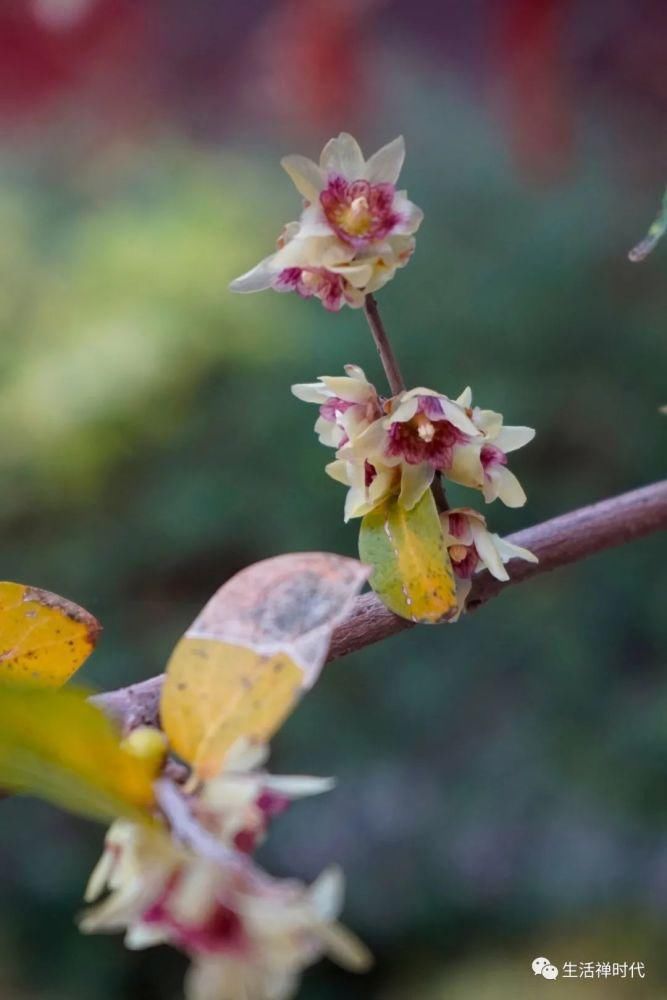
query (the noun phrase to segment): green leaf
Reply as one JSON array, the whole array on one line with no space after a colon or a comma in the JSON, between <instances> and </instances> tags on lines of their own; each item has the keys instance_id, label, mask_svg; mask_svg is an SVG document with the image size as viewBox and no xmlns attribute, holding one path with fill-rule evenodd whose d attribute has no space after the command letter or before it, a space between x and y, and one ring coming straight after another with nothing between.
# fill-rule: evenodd
<instances>
[{"instance_id":1,"label":"green leaf","mask_svg":"<svg viewBox=\"0 0 667 1000\"><path fill-rule=\"evenodd\" d=\"M396 496L390 497L363 518L360 531L359 548L361 559L372 566L373 571L369 582L384 604L397 615L414 622L431 624L445 621L454 616L457 608L455 580L444 542L440 520L432 493L428 491L410 511L401 506Z\"/></svg>"},{"instance_id":2,"label":"green leaf","mask_svg":"<svg viewBox=\"0 0 667 1000\"><path fill-rule=\"evenodd\" d=\"M61 690L16 688L0 683L0 788L37 796L77 814L107 822L121 815L139 821L150 821L153 802L153 770L150 764L133 756L122 748L120 735L104 714L87 700L87 692L72 688Z\"/></svg>"}]
</instances>

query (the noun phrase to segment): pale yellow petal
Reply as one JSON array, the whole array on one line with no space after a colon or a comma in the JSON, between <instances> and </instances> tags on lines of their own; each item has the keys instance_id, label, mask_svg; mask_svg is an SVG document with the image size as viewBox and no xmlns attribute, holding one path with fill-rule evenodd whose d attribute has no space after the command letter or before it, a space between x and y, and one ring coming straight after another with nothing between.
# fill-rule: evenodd
<instances>
[{"instance_id":1,"label":"pale yellow petal","mask_svg":"<svg viewBox=\"0 0 667 1000\"><path fill-rule=\"evenodd\" d=\"M362 460L368 458L374 465L376 457L380 459L387 465L395 465L401 462L400 456L386 456L387 433L384 424L384 418L378 418L369 427L352 442L340 450L338 458Z\"/></svg>"},{"instance_id":2,"label":"pale yellow petal","mask_svg":"<svg viewBox=\"0 0 667 1000\"><path fill-rule=\"evenodd\" d=\"M317 237L318 238L332 238L332 229L323 212L319 201L311 204L303 210L299 222L300 231L299 232L300 237L307 238Z\"/></svg>"},{"instance_id":3,"label":"pale yellow petal","mask_svg":"<svg viewBox=\"0 0 667 1000\"><path fill-rule=\"evenodd\" d=\"M492 443L506 453L508 453L522 447L534 439L536 431L532 428L521 426L503 426Z\"/></svg>"},{"instance_id":4,"label":"pale yellow petal","mask_svg":"<svg viewBox=\"0 0 667 1000\"><path fill-rule=\"evenodd\" d=\"M364 370L360 366L353 364L347 364L343 367L348 377L349 377L365 383L366 385L370 385L367 380Z\"/></svg>"},{"instance_id":5,"label":"pale yellow petal","mask_svg":"<svg viewBox=\"0 0 667 1000\"><path fill-rule=\"evenodd\" d=\"M369 398L375 394L374 388L367 383L356 378L352 378L348 376L322 376L321 381L328 391L329 396L333 396L348 402L357 403L366 403Z\"/></svg>"},{"instance_id":6,"label":"pale yellow petal","mask_svg":"<svg viewBox=\"0 0 667 1000\"><path fill-rule=\"evenodd\" d=\"M348 490L346 498L344 510L344 520L346 523L351 519L363 516L374 506L369 502L362 484L355 485Z\"/></svg>"},{"instance_id":7,"label":"pale yellow petal","mask_svg":"<svg viewBox=\"0 0 667 1000\"><path fill-rule=\"evenodd\" d=\"M501 414L491 410L485 410L475 407L473 415L474 421L479 430L483 432L487 439L497 445L496 439L502 428L503 418Z\"/></svg>"},{"instance_id":8,"label":"pale yellow petal","mask_svg":"<svg viewBox=\"0 0 667 1000\"><path fill-rule=\"evenodd\" d=\"M276 274L275 259L276 255L273 254L263 260L249 271L235 279L229 284L229 290L240 293L250 293L269 289Z\"/></svg>"},{"instance_id":9,"label":"pale yellow petal","mask_svg":"<svg viewBox=\"0 0 667 1000\"><path fill-rule=\"evenodd\" d=\"M527 498L525 493L518 479L510 470L505 467L501 467L493 472L497 478L497 496L505 505L511 508L517 508L525 505Z\"/></svg>"},{"instance_id":10,"label":"pale yellow petal","mask_svg":"<svg viewBox=\"0 0 667 1000\"><path fill-rule=\"evenodd\" d=\"M321 169L329 173L339 174L351 181L361 179L364 173L365 163L363 155L358 143L349 133L341 132L338 137L330 139L322 151L320 162Z\"/></svg>"},{"instance_id":11,"label":"pale yellow petal","mask_svg":"<svg viewBox=\"0 0 667 1000\"><path fill-rule=\"evenodd\" d=\"M321 168L307 157L295 154L284 157L281 161L281 165L288 175L301 195L309 202L317 202L320 194L325 185L325 179Z\"/></svg>"},{"instance_id":12,"label":"pale yellow petal","mask_svg":"<svg viewBox=\"0 0 667 1000\"><path fill-rule=\"evenodd\" d=\"M403 136L399 136L384 146L371 156L365 165L364 176L371 183L396 183L400 174L405 158L405 142Z\"/></svg>"},{"instance_id":13,"label":"pale yellow petal","mask_svg":"<svg viewBox=\"0 0 667 1000\"><path fill-rule=\"evenodd\" d=\"M294 396L302 401L310 403L322 404L330 397L331 393L326 390L321 381L315 383L297 384L291 385L291 391Z\"/></svg>"},{"instance_id":14,"label":"pale yellow petal","mask_svg":"<svg viewBox=\"0 0 667 1000\"><path fill-rule=\"evenodd\" d=\"M497 579L501 581L507 581L509 576L504 566L500 555L494 543L494 536L478 523L472 522L471 526L475 547L478 554L483 563L492 575Z\"/></svg>"},{"instance_id":15,"label":"pale yellow petal","mask_svg":"<svg viewBox=\"0 0 667 1000\"><path fill-rule=\"evenodd\" d=\"M496 546L505 564L513 559L521 559L536 564L539 562L538 557L528 549L514 544L504 539L497 535L494 535Z\"/></svg>"},{"instance_id":16,"label":"pale yellow petal","mask_svg":"<svg viewBox=\"0 0 667 1000\"><path fill-rule=\"evenodd\" d=\"M403 235L412 235L417 231L424 217L424 212L406 197L405 192L397 192L394 198L393 207L393 211L397 213L399 217L399 221L395 224L393 230L396 234Z\"/></svg>"},{"instance_id":17,"label":"pale yellow petal","mask_svg":"<svg viewBox=\"0 0 667 1000\"><path fill-rule=\"evenodd\" d=\"M401 488L399 500L401 505L408 510L413 508L431 485L434 475L434 468L426 462L415 465L403 464L401 471Z\"/></svg>"},{"instance_id":18,"label":"pale yellow petal","mask_svg":"<svg viewBox=\"0 0 667 1000\"><path fill-rule=\"evenodd\" d=\"M344 264L342 265L331 265L327 268L333 273L341 274L353 288L362 289L368 285L373 273L373 267L369 264Z\"/></svg>"},{"instance_id":19,"label":"pale yellow petal","mask_svg":"<svg viewBox=\"0 0 667 1000\"><path fill-rule=\"evenodd\" d=\"M346 461L338 459L329 463L325 467L326 474L336 481L346 486L350 486L350 479L348 467L349 463Z\"/></svg>"},{"instance_id":20,"label":"pale yellow petal","mask_svg":"<svg viewBox=\"0 0 667 1000\"><path fill-rule=\"evenodd\" d=\"M460 405L444 396L440 396L440 402L446 419L463 433L470 437L479 437L479 431L464 409Z\"/></svg>"},{"instance_id":21,"label":"pale yellow petal","mask_svg":"<svg viewBox=\"0 0 667 1000\"><path fill-rule=\"evenodd\" d=\"M384 423L387 430L394 422L406 422L412 419L417 412L419 405L419 400L414 391L401 394L391 414L385 419Z\"/></svg>"},{"instance_id":22,"label":"pale yellow petal","mask_svg":"<svg viewBox=\"0 0 667 1000\"><path fill-rule=\"evenodd\" d=\"M446 477L453 482L476 489L482 489L485 479L480 456L480 446L471 445L458 445L454 447L451 466L446 472Z\"/></svg>"}]
</instances>

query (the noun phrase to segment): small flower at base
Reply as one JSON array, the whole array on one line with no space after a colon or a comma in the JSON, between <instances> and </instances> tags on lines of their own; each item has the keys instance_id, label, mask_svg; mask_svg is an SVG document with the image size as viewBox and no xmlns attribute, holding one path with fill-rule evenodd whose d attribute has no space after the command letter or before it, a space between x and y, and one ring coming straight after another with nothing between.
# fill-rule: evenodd
<instances>
[{"instance_id":1,"label":"small flower at base","mask_svg":"<svg viewBox=\"0 0 667 1000\"><path fill-rule=\"evenodd\" d=\"M485 518L475 510L468 508L445 511L440 515L445 543L457 582L457 598L459 611L456 617L451 620L456 621L465 608L465 603L470 592L474 574L486 569L497 579L501 581L510 580L504 564L516 558L537 564L538 558L528 550L507 541L488 531Z\"/></svg>"},{"instance_id":2,"label":"small flower at base","mask_svg":"<svg viewBox=\"0 0 667 1000\"><path fill-rule=\"evenodd\" d=\"M447 477L454 482L480 490L487 504L498 498L508 507L520 507L526 503L526 495L516 476L507 468L507 453L515 450L530 442L536 434L532 428L517 426L504 426L502 415L493 411L471 406L472 392L468 387L457 401L466 411L472 421L482 435L479 439L466 443L457 444L453 451L453 458Z\"/></svg>"},{"instance_id":3,"label":"small flower at base","mask_svg":"<svg viewBox=\"0 0 667 1000\"><path fill-rule=\"evenodd\" d=\"M354 308L360 308L364 302L364 294L352 286L341 273L336 273L323 267L294 267L281 270L272 284L273 289L279 292L295 291L302 298L317 297L326 310L334 312L339 311L345 303Z\"/></svg>"},{"instance_id":4,"label":"small flower at base","mask_svg":"<svg viewBox=\"0 0 667 1000\"><path fill-rule=\"evenodd\" d=\"M400 486L400 472L398 468L385 466L377 459L370 460L362 458L353 460L338 459L328 464L325 468L326 473L335 480L349 487L344 508L344 518L346 522L352 518L363 517L393 493L397 493Z\"/></svg>"}]
</instances>

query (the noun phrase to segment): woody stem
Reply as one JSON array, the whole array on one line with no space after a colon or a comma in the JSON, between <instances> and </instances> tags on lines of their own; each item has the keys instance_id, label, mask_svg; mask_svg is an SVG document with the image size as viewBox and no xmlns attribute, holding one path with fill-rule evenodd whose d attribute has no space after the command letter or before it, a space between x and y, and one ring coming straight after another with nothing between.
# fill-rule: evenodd
<instances>
[{"instance_id":1,"label":"woody stem","mask_svg":"<svg viewBox=\"0 0 667 1000\"><path fill-rule=\"evenodd\" d=\"M567 513L509 536L510 542L530 549L539 559L538 564L513 559L507 568L511 579L506 583L500 582L485 571L476 576L467 607L470 612L499 595L502 590L525 581L532 581L542 574L582 560L600 552L667 530L667 479ZM387 609L373 592L357 597L347 619L338 626L333 635L328 660L338 659L414 626L413 622L397 616ZM127 731L142 725L159 725L159 702L163 677L156 677L129 687L97 696L92 700Z\"/></svg>"},{"instance_id":2,"label":"woody stem","mask_svg":"<svg viewBox=\"0 0 667 1000\"><path fill-rule=\"evenodd\" d=\"M405 382L385 328L380 315L377 302L372 294L367 294L365 298L364 307L365 314L381 361L393 396L405 390ZM441 512L448 510L449 506L440 473L436 473L431 487L437 508Z\"/></svg>"},{"instance_id":3,"label":"woody stem","mask_svg":"<svg viewBox=\"0 0 667 1000\"><path fill-rule=\"evenodd\" d=\"M438 511L442 513L449 510L449 506L441 472L437 471L432 484L431 489Z\"/></svg>"},{"instance_id":4,"label":"woody stem","mask_svg":"<svg viewBox=\"0 0 667 1000\"><path fill-rule=\"evenodd\" d=\"M372 293L365 296L364 309L367 320L393 396L405 390L405 383L379 312L377 303Z\"/></svg>"}]
</instances>

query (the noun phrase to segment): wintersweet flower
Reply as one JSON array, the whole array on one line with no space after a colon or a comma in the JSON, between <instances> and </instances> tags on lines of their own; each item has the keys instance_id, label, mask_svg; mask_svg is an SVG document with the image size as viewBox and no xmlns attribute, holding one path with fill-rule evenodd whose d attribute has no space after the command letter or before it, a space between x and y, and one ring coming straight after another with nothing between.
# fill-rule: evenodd
<instances>
[{"instance_id":1,"label":"wintersweet flower","mask_svg":"<svg viewBox=\"0 0 667 1000\"><path fill-rule=\"evenodd\" d=\"M230 284L232 291L250 292L272 289L280 292L295 291L303 298L317 297L328 310L337 312L344 304L359 309L366 295L381 289L409 260L415 248L414 236L424 214L395 187L405 155L404 141L401 136L365 161L356 140L344 132L326 145L318 165L304 156L287 156L281 163L306 201L299 221L289 223L279 237L277 251Z\"/></svg>"},{"instance_id":2,"label":"wintersweet flower","mask_svg":"<svg viewBox=\"0 0 667 1000\"><path fill-rule=\"evenodd\" d=\"M80 927L86 932L125 930L125 944L135 950L166 943L187 953L194 962L186 980L187 1000L285 1000L293 995L301 971L325 954L354 971L363 971L371 964L370 954L356 937L335 922L342 905L343 879L337 869L326 872L309 888L292 880L275 880L263 875L257 879L249 866L247 878L237 866L232 870L176 846L165 829L119 821L113 825L107 838L105 852L91 878L85 898L90 902L107 889L111 892L103 902L83 915Z\"/></svg>"},{"instance_id":3,"label":"wintersweet flower","mask_svg":"<svg viewBox=\"0 0 667 1000\"><path fill-rule=\"evenodd\" d=\"M325 471L334 480L349 487L345 502L344 517L346 522L352 518L361 517L368 513L393 493L397 493L400 486L400 472L398 468L385 465L376 457L371 460L363 458L337 459L326 466Z\"/></svg>"},{"instance_id":4,"label":"wintersweet flower","mask_svg":"<svg viewBox=\"0 0 667 1000\"><path fill-rule=\"evenodd\" d=\"M510 580L504 565L515 557L537 564L538 558L530 551L507 541L495 534L488 531L485 518L477 512L469 508L462 508L441 513L441 519L445 542L457 583L457 597L460 616L472 586L472 576L485 568L497 579L501 581Z\"/></svg>"},{"instance_id":5,"label":"wintersweet flower","mask_svg":"<svg viewBox=\"0 0 667 1000\"><path fill-rule=\"evenodd\" d=\"M283 882L261 895L246 894L238 897L238 934L233 947L225 951L201 953L196 956L186 979L186 995L189 1000L288 1000L296 995L302 971L325 955L351 972L362 973L372 966L372 955L358 938L336 921L342 905L344 883L339 869L327 869L308 889L298 882Z\"/></svg>"},{"instance_id":6,"label":"wintersweet flower","mask_svg":"<svg viewBox=\"0 0 667 1000\"><path fill-rule=\"evenodd\" d=\"M248 854L252 853L263 840L271 820L285 811L294 800L328 791L336 785L334 779L299 775L272 775L262 768L268 757L269 747L240 740L229 750L223 774L205 783L192 803L193 813L199 822L222 843Z\"/></svg>"},{"instance_id":7,"label":"wintersweet flower","mask_svg":"<svg viewBox=\"0 0 667 1000\"><path fill-rule=\"evenodd\" d=\"M350 364L345 366L346 376L322 376L316 383L292 385L291 391L300 400L319 405L319 416L314 428L322 444L329 447L338 448L357 436L382 414L380 399L373 385L368 382L362 368Z\"/></svg>"},{"instance_id":8,"label":"wintersweet flower","mask_svg":"<svg viewBox=\"0 0 667 1000\"><path fill-rule=\"evenodd\" d=\"M453 482L481 490L487 504L498 498L508 507L522 507L526 501L526 495L516 476L507 468L507 454L529 443L535 436L534 429L522 426L504 426L502 415L493 411L471 406L472 396L470 388L466 388L456 402L466 411L473 423L483 436L469 443L462 443L454 449L453 460L447 474Z\"/></svg>"},{"instance_id":9,"label":"wintersweet flower","mask_svg":"<svg viewBox=\"0 0 667 1000\"><path fill-rule=\"evenodd\" d=\"M160 897L169 883L188 861L189 854L174 841L163 827L140 824L125 820L116 820L108 830L102 856L91 874L84 896L86 902L91 903L97 900L108 890L108 895L101 903L85 912L80 920L80 928L84 933L127 930L127 947L146 947L150 943L161 943L165 938L160 934L155 941L147 941L153 936L148 926L143 927L142 918L156 899ZM134 943L136 936L141 943Z\"/></svg>"},{"instance_id":10,"label":"wintersweet flower","mask_svg":"<svg viewBox=\"0 0 667 1000\"><path fill-rule=\"evenodd\" d=\"M401 135L366 160L356 140L346 132L330 140L323 149L318 165L306 157L298 155L287 156L280 162L307 203L301 218L301 235L322 237L333 234L343 243L357 250L367 249L393 236L411 236L416 232L423 218L421 210L408 200L406 192L397 190L396 185L405 157L405 143Z\"/></svg>"},{"instance_id":11,"label":"wintersweet flower","mask_svg":"<svg viewBox=\"0 0 667 1000\"><path fill-rule=\"evenodd\" d=\"M108 831L103 854L92 874L84 896L89 904L104 898L85 912L79 924L84 932L124 931L126 947L137 950L165 943L186 953L193 963L186 979L186 1000L286 1000L294 995L302 970L326 954L351 970L364 971L373 961L364 945L336 921L343 901L343 876L337 869L326 870L310 888L297 881L274 879L259 869L249 857L265 834L268 823L295 799L331 789L333 780L303 776L273 776L263 769L269 749L241 739L230 749L222 774L185 795L192 822L203 834L201 854L173 836L165 825L117 820ZM147 729L134 742L138 748L153 750ZM210 846L218 843L222 849L219 854Z\"/></svg>"},{"instance_id":12,"label":"wintersweet flower","mask_svg":"<svg viewBox=\"0 0 667 1000\"><path fill-rule=\"evenodd\" d=\"M409 510L416 504L430 486L437 471L449 475L456 447L482 438L482 432L475 425L463 406L444 395L425 388L416 388L400 394L387 403L388 414L376 421L353 441L342 447L336 455L341 460L366 461L376 468L384 467L400 469L400 503Z\"/></svg>"}]
</instances>

